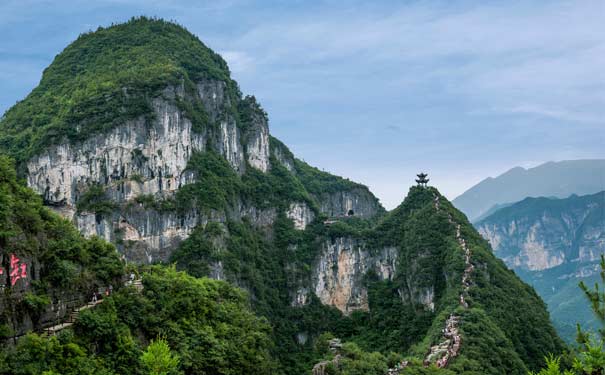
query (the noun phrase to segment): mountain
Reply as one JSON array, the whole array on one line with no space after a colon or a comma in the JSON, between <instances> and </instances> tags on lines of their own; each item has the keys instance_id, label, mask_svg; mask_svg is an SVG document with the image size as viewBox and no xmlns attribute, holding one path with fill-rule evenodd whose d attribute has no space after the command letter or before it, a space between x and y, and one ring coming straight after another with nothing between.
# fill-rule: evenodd
<instances>
[{"instance_id":1,"label":"mountain","mask_svg":"<svg viewBox=\"0 0 605 375\"><path fill-rule=\"evenodd\" d=\"M486 217L488 211L493 212L495 207L511 204L529 197L547 197L566 198L573 194L583 195L596 193L605 189L605 160L569 160L571 161L550 162L528 169L516 167L495 178L488 177L453 200L454 205L461 210L474 222Z\"/></svg>"},{"instance_id":2,"label":"mountain","mask_svg":"<svg viewBox=\"0 0 605 375\"><path fill-rule=\"evenodd\" d=\"M114 246L96 237L84 239L73 225L44 207L39 196L17 182L14 167L6 157L0 157L0 302L0 375L41 374L142 374L141 349L151 340L163 337L178 349L183 369L189 373L233 373L266 374L276 370L276 362L270 357L270 328L267 321L252 314L246 294L225 282L206 279L196 279L170 268L156 267L142 271L142 291L123 286L127 270ZM105 296L96 307L90 304L92 292L105 292L112 288L111 296ZM199 346L210 341L220 351L200 352ZM25 334L33 330L40 332L44 329L51 337Z\"/></svg>"},{"instance_id":3,"label":"mountain","mask_svg":"<svg viewBox=\"0 0 605 375\"><path fill-rule=\"evenodd\" d=\"M285 145L269 134L268 117L253 97L241 94L224 61L182 27L162 20L140 18L82 35L57 56L31 94L8 111L0 122L0 150L15 159L18 174L48 207L72 221L84 236L113 243L130 268L142 275L143 292L126 286L75 322L72 335L58 343L84 345L84 353L96 354L116 373L140 371L131 356L155 338L181 357L181 368L187 373L266 373L303 374L329 367L338 373L382 374L406 357L406 365L396 371L403 374L424 371L423 363L447 366L445 373L522 374L540 367L546 354L564 351L540 297L493 255L489 245L458 210L433 187L412 186L401 206L387 213L367 187L319 170L295 158ZM328 336L334 343L343 342L342 364L323 343ZM29 347L15 349L26 359ZM175 264L176 269L149 263ZM365 359L372 358L372 370Z\"/></svg>"},{"instance_id":4,"label":"mountain","mask_svg":"<svg viewBox=\"0 0 605 375\"><path fill-rule=\"evenodd\" d=\"M527 198L522 201L501 209L490 216L475 224L479 232L491 243L495 254L506 262L508 266L516 270L525 281L534 286L549 305L555 324L566 330L565 338L570 339L575 333L574 327L577 322L590 326L595 326L594 318L582 295L579 291L578 284L581 280L593 285L598 273L599 256L605 252L605 191L596 194L581 196L573 195L565 199L543 198Z\"/></svg>"},{"instance_id":5,"label":"mountain","mask_svg":"<svg viewBox=\"0 0 605 375\"><path fill-rule=\"evenodd\" d=\"M86 239L81 236L71 223L61 218L42 205L42 201L34 192L18 183L13 165L8 158L0 156L0 288L3 292L0 296L0 336L4 337L24 334L28 330L39 328L65 316L67 310L74 306L81 306L89 297L89 291L96 287L119 283L123 267L118 255L113 246L96 238Z\"/></svg>"}]
</instances>

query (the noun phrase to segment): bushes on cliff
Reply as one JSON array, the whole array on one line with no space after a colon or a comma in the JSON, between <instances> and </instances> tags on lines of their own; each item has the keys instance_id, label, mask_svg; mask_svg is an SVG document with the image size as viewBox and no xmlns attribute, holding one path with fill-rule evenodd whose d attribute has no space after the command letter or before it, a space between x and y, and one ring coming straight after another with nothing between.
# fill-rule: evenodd
<instances>
[{"instance_id":1,"label":"bushes on cliff","mask_svg":"<svg viewBox=\"0 0 605 375\"><path fill-rule=\"evenodd\" d=\"M210 374L225 375L275 373L275 363L269 353L272 344L270 338L271 328L265 320L257 317L250 311L247 298L242 291L224 282L207 279L198 279L168 267L156 266L142 273L144 288L142 294L129 287L116 292L97 307L82 312L74 325L73 332L65 330L59 336L47 339L36 335L31 335L20 341L16 347L7 347L0 351L0 374L41 374L45 371L63 374L142 374L153 373L166 364L156 362L161 358L150 358L151 354L158 352L165 353L169 347L169 363L172 373ZM178 366L174 360L178 355ZM151 347L144 348L151 341Z\"/></svg>"},{"instance_id":2,"label":"bushes on cliff","mask_svg":"<svg viewBox=\"0 0 605 375\"><path fill-rule=\"evenodd\" d=\"M37 319L51 303L58 290L89 298L89 294L96 286L118 285L123 274L123 264L114 246L97 238L85 239L69 221L61 218L42 205L42 200L30 189L23 186L17 181L13 162L6 157L0 155L0 252L6 263L1 265L7 271L12 253L24 268L15 284L6 286L7 293L17 287L27 289L28 293L21 297L17 295L3 301L5 311L9 311L13 303L23 304L36 324ZM7 314L1 314L0 324L12 325Z\"/></svg>"}]
</instances>

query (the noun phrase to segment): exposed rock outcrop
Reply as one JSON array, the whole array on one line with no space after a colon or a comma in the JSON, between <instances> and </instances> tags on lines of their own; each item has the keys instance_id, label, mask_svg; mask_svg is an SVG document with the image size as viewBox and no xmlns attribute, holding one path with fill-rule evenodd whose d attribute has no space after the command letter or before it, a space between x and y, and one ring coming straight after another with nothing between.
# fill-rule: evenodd
<instances>
[{"instance_id":1,"label":"exposed rock outcrop","mask_svg":"<svg viewBox=\"0 0 605 375\"><path fill-rule=\"evenodd\" d=\"M318 198L320 202L320 208L322 212L331 217L348 216L356 216L365 218L369 218L374 216L381 211L381 207L376 198L366 189L358 188L353 189L321 194Z\"/></svg>"},{"instance_id":2,"label":"exposed rock outcrop","mask_svg":"<svg viewBox=\"0 0 605 375\"><path fill-rule=\"evenodd\" d=\"M599 259L601 253L605 252L605 227L603 227L603 205L605 204L604 193L581 197L575 196L565 199L530 198L505 208L476 224L478 232L490 242L496 255L502 259L512 268L533 271L545 270L570 262L588 263Z\"/></svg>"},{"instance_id":3,"label":"exposed rock outcrop","mask_svg":"<svg viewBox=\"0 0 605 375\"><path fill-rule=\"evenodd\" d=\"M80 196L87 191L90 185L97 184L107 186L111 196L119 202L129 200L140 194L163 194L173 192L180 186L190 181L184 172L188 161L193 152L204 149L206 136L193 132L191 121L184 117L175 104L163 99L154 99L153 106L156 120L150 122L143 119L134 120L115 128L108 133L98 134L79 144L74 145L67 142L50 148L27 163L27 177L28 185L43 196L47 204L74 207ZM170 90L165 90L166 95L178 96L182 94L178 87ZM222 139L226 143L235 143L230 139Z\"/></svg>"},{"instance_id":4,"label":"exposed rock outcrop","mask_svg":"<svg viewBox=\"0 0 605 375\"><path fill-rule=\"evenodd\" d=\"M304 230L308 224L312 222L315 216L314 213L306 203L295 202L297 203L291 203L289 209L286 214L287 217L293 220L295 228L300 230Z\"/></svg>"},{"instance_id":5,"label":"exposed rock outcrop","mask_svg":"<svg viewBox=\"0 0 605 375\"><path fill-rule=\"evenodd\" d=\"M195 211L178 215L173 212L160 212L149 209L137 209L136 204L125 209L116 209L112 214L103 216L75 210L78 200L94 185L102 186L106 197L117 207L142 195L150 195L160 199L172 196L179 188L197 179L186 167L191 155L197 151L204 151L210 145L226 159L237 173L243 173L247 162L254 168L267 172L269 167L269 134L266 117L253 111L252 119L243 135L232 116L224 116L225 108L231 105L224 82L210 80L198 83L197 92L210 120L218 123L217 132L207 129L197 132L190 121L175 102L185 97L183 87L172 87L165 89L162 95L152 101L153 120L142 118L130 121L105 133L98 134L78 144L64 143L51 147L27 163L27 184L43 196L45 201L65 217L73 220L83 234L100 236L119 245L129 260L144 262L167 259L171 250L187 237L196 225L203 224L209 220L224 221L227 213L212 212L201 214ZM275 217L274 210L260 211L253 207L242 207L228 214L238 219L245 216L261 226L270 225ZM303 209L298 216L302 229L312 218L312 212Z\"/></svg>"},{"instance_id":6,"label":"exposed rock outcrop","mask_svg":"<svg viewBox=\"0 0 605 375\"><path fill-rule=\"evenodd\" d=\"M356 310L369 310L367 290L363 284L363 276L372 269L380 279L389 280L393 278L396 270L397 248L390 247L372 251L362 242L349 237L341 237L323 244L320 257L313 270L313 291L318 296L322 303L334 306L347 315Z\"/></svg>"}]
</instances>

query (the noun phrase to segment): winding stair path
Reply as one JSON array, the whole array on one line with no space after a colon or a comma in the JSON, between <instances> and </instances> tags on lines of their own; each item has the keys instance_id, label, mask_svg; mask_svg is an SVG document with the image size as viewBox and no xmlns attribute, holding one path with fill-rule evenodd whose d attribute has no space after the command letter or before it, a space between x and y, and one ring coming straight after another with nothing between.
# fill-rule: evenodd
<instances>
[{"instance_id":1,"label":"winding stair path","mask_svg":"<svg viewBox=\"0 0 605 375\"><path fill-rule=\"evenodd\" d=\"M62 330L71 326L74 324L78 317L80 312L94 307L103 302L103 299L99 299L94 302L89 302L81 306L74 309L62 323L52 326L44 328L44 333L49 336L55 335ZM129 281L125 283L125 286L133 286L137 291L141 292L143 289L142 279L136 279L133 281Z\"/></svg>"},{"instance_id":2,"label":"winding stair path","mask_svg":"<svg viewBox=\"0 0 605 375\"><path fill-rule=\"evenodd\" d=\"M460 316L451 314L446 321L444 329L442 331L444 340L437 345L431 347L424 361L425 365L435 363L437 367L442 368L447 366L451 359L459 355L462 341L459 329ZM472 253L461 233L461 224L457 223L453 220L452 216L448 211L448 221L452 224L456 224L456 239L464 254L465 266L461 281L462 285L462 290L459 296L459 303L465 309L469 308L468 299L468 293L472 283L472 274L474 267L471 261ZM434 201L434 206L437 211L440 211L440 204L439 197L435 194Z\"/></svg>"},{"instance_id":3,"label":"winding stair path","mask_svg":"<svg viewBox=\"0 0 605 375\"><path fill-rule=\"evenodd\" d=\"M94 302L88 302L85 304L72 309L70 313L66 314L66 318L61 321L63 322L50 326L44 327L40 330L38 332L44 335L49 336L57 335L56 334L64 329L69 327L73 325L82 311L87 310L93 308L103 302L103 299L99 299ZM140 278L132 281L127 281L124 286L133 286L140 293L143 289L142 281ZM16 340L26 335L27 334L18 335L6 338L6 340Z\"/></svg>"},{"instance_id":4,"label":"winding stair path","mask_svg":"<svg viewBox=\"0 0 605 375\"><path fill-rule=\"evenodd\" d=\"M452 313L445 322L445 326L442 332L443 341L438 344L431 347L423 362L426 367L432 363L441 368L446 367L451 360L459 355L462 343L462 340L459 329L460 318L457 314ZM455 224L456 228L456 239L464 254L465 266L461 281L462 286L462 290L459 296L459 303L465 309L469 308L468 299L469 290L472 284L472 274L474 267L471 261L472 253L461 233L461 225L453 220L452 216L448 211L448 220L450 224ZM388 369L387 375L398 375L408 365L408 361L402 361L393 368ZM434 207L438 212L441 210L439 198L436 194L434 197Z\"/></svg>"}]
</instances>

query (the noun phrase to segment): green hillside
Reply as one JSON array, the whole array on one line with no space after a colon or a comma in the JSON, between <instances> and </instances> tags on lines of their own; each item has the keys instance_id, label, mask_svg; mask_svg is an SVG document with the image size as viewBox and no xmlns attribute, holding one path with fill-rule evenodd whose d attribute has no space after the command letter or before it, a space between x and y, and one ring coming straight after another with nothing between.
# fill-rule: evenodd
<instances>
[{"instance_id":1,"label":"green hillside","mask_svg":"<svg viewBox=\"0 0 605 375\"><path fill-rule=\"evenodd\" d=\"M185 90L194 91L193 82L206 78L215 78L227 83L228 91L235 103L240 94L236 84L231 80L227 65L223 59L204 45L198 38L181 27L169 22L141 17L125 23L83 34L56 57L53 62L44 72L39 85L22 101L7 111L1 121L0 148L20 161L26 160L51 144L57 143L65 137L72 141L78 141L139 116L149 116L151 112L149 99L160 95L169 84L182 85ZM191 120L204 127L206 118L187 103L179 103L192 113Z\"/></svg>"}]
</instances>

